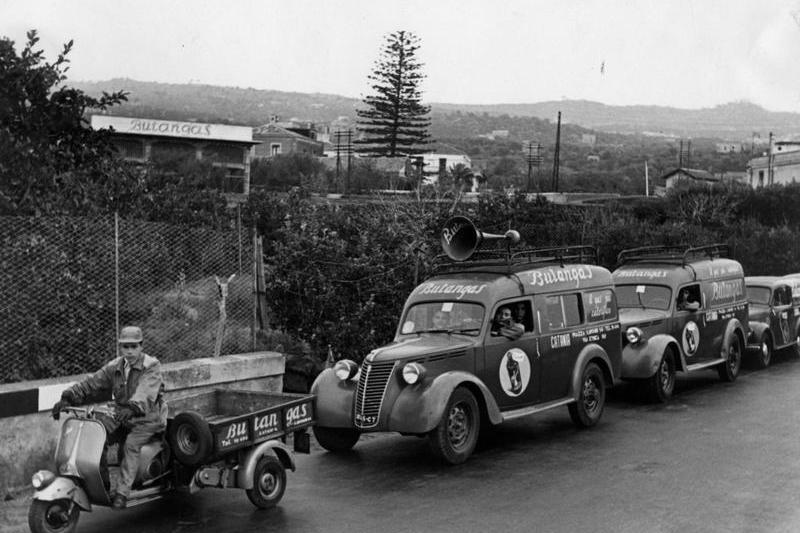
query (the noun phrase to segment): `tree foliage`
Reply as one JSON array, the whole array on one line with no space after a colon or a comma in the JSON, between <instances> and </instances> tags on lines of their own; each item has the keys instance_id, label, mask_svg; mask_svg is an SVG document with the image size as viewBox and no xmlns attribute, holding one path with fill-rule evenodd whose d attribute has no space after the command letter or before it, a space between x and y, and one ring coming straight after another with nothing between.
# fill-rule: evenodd
<instances>
[{"instance_id":1,"label":"tree foliage","mask_svg":"<svg viewBox=\"0 0 800 533\"><path fill-rule=\"evenodd\" d=\"M106 193L114 187L106 188L109 176L116 176L108 133L90 129L84 113L89 109L104 110L125 100L124 92L105 93L99 98L89 97L81 91L62 85L69 62L67 57L72 47L72 41L66 43L54 62L47 62L42 51L36 49L39 41L36 30L27 32L27 42L18 54L13 40L0 37L0 213L28 214L80 212L109 200Z\"/></svg>"},{"instance_id":2,"label":"tree foliage","mask_svg":"<svg viewBox=\"0 0 800 533\"><path fill-rule=\"evenodd\" d=\"M364 137L355 141L358 151L366 154L391 157L421 153L430 136L428 132L430 106L423 105L419 86L425 76L422 72L422 65L416 57L420 46L418 37L410 32L400 30L387 35L379 58L372 73L368 77L373 83L371 87L375 93L362 100L366 107L357 109L358 126Z\"/></svg>"}]
</instances>

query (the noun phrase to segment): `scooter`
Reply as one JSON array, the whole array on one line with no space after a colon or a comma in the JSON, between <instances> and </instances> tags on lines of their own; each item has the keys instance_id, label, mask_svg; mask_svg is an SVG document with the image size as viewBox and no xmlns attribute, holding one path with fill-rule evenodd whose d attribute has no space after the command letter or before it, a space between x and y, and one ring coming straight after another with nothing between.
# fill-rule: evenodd
<instances>
[{"instance_id":1,"label":"scooter","mask_svg":"<svg viewBox=\"0 0 800 533\"><path fill-rule=\"evenodd\" d=\"M81 510L92 511L92 505L111 506L112 499L107 468L101 467L107 430L97 418L98 415L113 416L113 410L103 407L80 408L71 406L63 408L63 412L71 412L74 416L66 419L62 425L55 455L56 473L45 470L36 471L31 481L36 490L29 511L29 526L33 533L62 533L75 531ZM159 435L142 447L137 475L127 505L134 506L157 499L174 488L170 470L170 449L165 440Z\"/></svg>"},{"instance_id":2,"label":"scooter","mask_svg":"<svg viewBox=\"0 0 800 533\"><path fill-rule=\"evenodd\" d=\"M176 416L168 418L166 437L157 435L140 449L139 467L127 501L127 507L139 505L162 497L172 491L195 493L206 487L244 489L251 503L262 510L272 508L282 499L286 486L286 469L295 470L295 462L284 440L292 433L295 452L309 453L310 446L307 428L314 424L313 396L266 392L214 390L177 400L170 407ZM69 407L62 410L72 415L63 422L55 456L55 472L40 470L32 476L35 491L29 512L29 525L32 533L73 533L81 511L92 511L92 505L112 506L108 469L104 464L106 429L98 417L113 416L113 410L106 407ZM204 405L204 415L195 410Z\"/></svg>"}]
</instances>

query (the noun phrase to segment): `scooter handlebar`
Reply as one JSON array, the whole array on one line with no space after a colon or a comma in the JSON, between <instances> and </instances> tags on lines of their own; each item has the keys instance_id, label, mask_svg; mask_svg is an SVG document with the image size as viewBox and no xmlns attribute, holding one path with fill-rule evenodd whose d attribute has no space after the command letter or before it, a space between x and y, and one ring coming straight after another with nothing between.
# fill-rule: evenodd
<instances>
[{"instance_id":1,"label":"scooter handlebar","mask_svg":"<svg viewBox=\"0 0 800 533\"><path fill-rule=\"evenodd\" d=\"M85 407L73 406L65 406L61 408L61 412L71 412L74 414L88 418L93 418L97 414L103 414L109 416L114 416L114 410L106 406L89 406Z\"/></svg>"}]
</instances>

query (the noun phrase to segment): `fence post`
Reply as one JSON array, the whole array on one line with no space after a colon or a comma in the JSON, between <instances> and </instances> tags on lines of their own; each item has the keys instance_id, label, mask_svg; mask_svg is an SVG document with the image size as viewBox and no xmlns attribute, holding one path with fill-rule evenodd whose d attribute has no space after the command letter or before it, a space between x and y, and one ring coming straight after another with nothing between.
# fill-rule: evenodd
<instances>
[{"instance_id":1,"label":"fence post","mask_svg":"<svg viewBox=\"0 0 800 533\"><path fill-rule=\"evenodd\" d=\"M234 272L226 281L222 281L215 275L215 279L218 289L219 300L218 304L219 312L219 317L214 352L214 357L219 357L221 354L221 350L224 336L225 324L227 316L226 311L226 301L228 294L228 285L236 275Z\"/></svg>"},{"instance_id":2,"label":"fence post","mask_svg":"<svg viewBox=\"0 0 800 533\"><path fill-rule=\"evenodd\" d=\"M120 296L119 292L120 282L119 255L119 220L118 211L114 211L114 224L115 228L114 241L115 263L115 333L114 344L117 356L119 356L119 345L116 341L116 337L120 329Z\"/></svg>"}]
</instances>

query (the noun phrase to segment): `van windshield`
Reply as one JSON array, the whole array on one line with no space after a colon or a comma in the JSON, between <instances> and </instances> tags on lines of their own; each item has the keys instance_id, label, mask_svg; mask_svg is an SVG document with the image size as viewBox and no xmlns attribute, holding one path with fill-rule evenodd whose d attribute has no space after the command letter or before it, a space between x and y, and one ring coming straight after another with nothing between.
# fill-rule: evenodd
<instances>
[{"instance_id":1,"label":"van windshield","mask_svg":"<svg viewBox=\"0 0 800 533\"><path fill-rule=\"evenodd\" d=\"M479 335L484 318L484 307L479 304L464 302L428 302L415 305L408 309L401 322L400 335L418 335L424 333L441 333L448 334L455 333L473 336Z\"/></svg>"},{"instance_id":2,"label":"van windshield","mask_svg":"<svg viewBox=\"0 0 800 533\"><path fill-rule=\"evenodd\" d=\"M746 286L747 294L747 298L750 303L765 305L769 304L772 291L769 287L751 286Z\"/></svg>"},{"instance_id":3,"label":"van windshield","mask_svg":"<svg viewBox=\"0 0 800 533\"><path fill-rule=\"evenodd\" d=\"M669 310L672 299L672 290L668 287L659 285L640 284L636 285L620 285L616 286L617 303L619 308L642 308L664 310Z\"/></svg>"}]
</instances>

